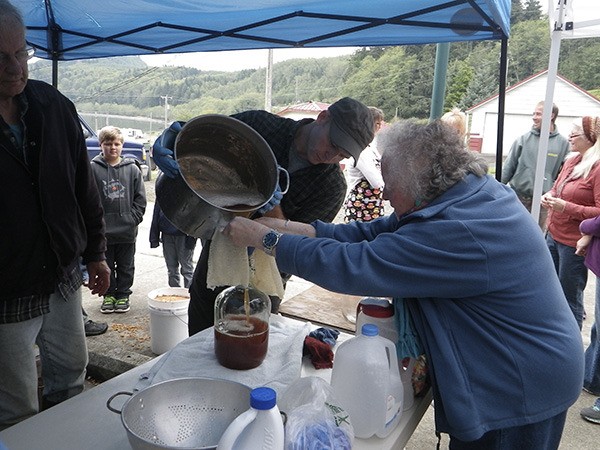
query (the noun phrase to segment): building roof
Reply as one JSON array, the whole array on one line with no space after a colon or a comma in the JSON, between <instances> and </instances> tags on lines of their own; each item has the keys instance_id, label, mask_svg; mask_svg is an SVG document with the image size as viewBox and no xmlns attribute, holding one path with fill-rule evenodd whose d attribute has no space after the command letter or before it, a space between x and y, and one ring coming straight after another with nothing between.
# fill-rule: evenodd
<instances>
[{"instance_id":1,"label":"building roof","mask_svg":"<svg viewBox=\"0 0 600 450\"><path fill-rule=\"evenodd\" d=\"M506 88L506 95L508 96L509 93L538 78L546 76L549 71L546 69L531 76L511 86ZM565 78L559 74L557 74L557 79L569 85L573 88L578 91L582 94L596 101L596 102L600 102L600 99L591 94L587 91L582 88L571 81ZM494 101L498 99L498 94L496 94L487 98L471 107L466 110L467 113L471 113L475 110L488 103Z\"/></svg>"},{"instance_id":2,"label":"building roof","mask_svg":"<svg viewBox=\"0 0 600 450\"><path fill-rule=\"evenodd\" d=\"M277 113L278 115L283 116L292 113L318 113L328 109L330 105L329 103L310 101L289 106L285 108Z\"/></svg>"}]
</instances>

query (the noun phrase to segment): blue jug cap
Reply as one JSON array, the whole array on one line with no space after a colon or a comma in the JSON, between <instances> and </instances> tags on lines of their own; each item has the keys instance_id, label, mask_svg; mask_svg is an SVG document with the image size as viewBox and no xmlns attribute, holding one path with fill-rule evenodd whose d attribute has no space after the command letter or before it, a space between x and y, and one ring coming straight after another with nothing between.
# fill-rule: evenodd
<instances>
[{"instance_id":1,"label":"blue jug cap","mask_svg":"<svg viewBox=\"0 0 600 450\"><path fill-rule=\"evenodd\" d=\"M362 335L369 336L375 336L379 335L379 330L376 324L364 324L361 329L361 331Z\"/></svg>"},{"instance_id":2,"label":"blue jug cap","mask_svg":"<svg viewBox=\"0 0 600 450\"><path fill-rule=\"evenodd\" d=\"M260 410L268 410L273 408L276 404L276 392L272 389L268 387L260 387L252 390L250 396L250 406L255 409Z\"/></svg>"}]
</instances>

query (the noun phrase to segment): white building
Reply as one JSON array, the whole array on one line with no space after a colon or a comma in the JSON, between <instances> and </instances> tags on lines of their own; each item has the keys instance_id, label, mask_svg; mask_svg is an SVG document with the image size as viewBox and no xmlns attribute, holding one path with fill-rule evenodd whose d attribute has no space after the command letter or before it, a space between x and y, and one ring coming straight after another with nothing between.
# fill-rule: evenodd
<instances>
[{"instance_id":1,"label":"white building","mask_svg":"<svg viewBox=\"0 0 600 450\"><path fill-rule=\"evenodd\" d=\"M503 157L507 155L512 144L515 139L530 129L532 125L532 114L537 103L545 98L546 93L547 75L547 70L530 77L517 84L507 88L505 99L505 111L503 145ZM559 132L565 136L569 134L574 121L583 116L600 116L600 100L558 74L555 86L553 103L560 109L556 123ZM470 108L466 112L470 123L471 149L478 150L486 154L496 154L498 107L498 94Z\"/></svg>"}]
</instances>

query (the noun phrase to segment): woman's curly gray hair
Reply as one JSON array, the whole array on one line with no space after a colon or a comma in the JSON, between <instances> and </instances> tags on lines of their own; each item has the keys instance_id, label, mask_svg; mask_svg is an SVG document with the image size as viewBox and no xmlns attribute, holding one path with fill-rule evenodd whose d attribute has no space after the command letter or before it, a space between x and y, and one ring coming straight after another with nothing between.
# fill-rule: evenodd
<instances>
[{"instance_id":1,"label":"woman's curly gray hair","mask_svg":"<svg viewBox=\"0 0 600 450\"><path fill-rule=\"evenodd\" d=\"M378 147L382 152L382 166L386 166L386 171L389 179L385 180L387 189L400 190L408 194L417 202L430 202L439 196L470 173L480 177L487 173L487 164L483 158L476 153L465 149L464 143L460 136L440 120L425 124L412 120L397 122L383 131L378 138Z\"/></svg>"}]
</instances>

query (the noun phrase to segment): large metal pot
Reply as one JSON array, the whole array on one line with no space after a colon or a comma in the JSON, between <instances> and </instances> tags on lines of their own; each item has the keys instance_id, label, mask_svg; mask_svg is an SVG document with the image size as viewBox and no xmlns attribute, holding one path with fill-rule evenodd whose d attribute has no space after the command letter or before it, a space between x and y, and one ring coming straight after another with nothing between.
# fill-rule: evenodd
<instances>
[{"instance_id":1,"label":"large metal pot","mask_svg":"<svg viewBox=\"0 0 600 450\"><path fill-rule=\"evenodd\" d=\"M216 228L231 219L234 214L249 213L257 210L269 201L276 189L280 170L274 155L266 141L253 129L243 122L228 116L212 114L199 116L186 123L177 137L175 144L175 157L179 165L181 176L172 179L162 175L157 181L156 187L157 199L165 215L179 229L192 236L205 239L211 238Z\"/></svg>"},{"instance_id":2,"label":"large metal pot","mask_svg":"<svg viewBox=\"0 0 600 450\"><path fill-rule=\"evenodd\" d=\"M237 382L207 378L179 378L155 384L136 393L126 392L117 392L107 400L107 406L110 410L121 415L121 421L127 432L129 443L134 450L158 450L191 449L196 450L215 449L219 440L231 422L249 408L250 388ZM121 411L111 405L114 399L122 394L131 396L124 404Z\"/></svg>"}]
</instances>

